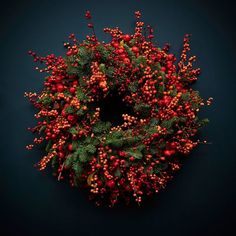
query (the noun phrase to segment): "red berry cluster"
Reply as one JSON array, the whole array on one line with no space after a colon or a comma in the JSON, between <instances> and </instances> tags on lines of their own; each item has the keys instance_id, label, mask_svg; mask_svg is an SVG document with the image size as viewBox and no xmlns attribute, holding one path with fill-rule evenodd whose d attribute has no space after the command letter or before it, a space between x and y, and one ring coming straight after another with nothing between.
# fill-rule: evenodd
<instances>
[{"instance_id":1,"label":"red berry cluster","mask_svg":"<svg viewBox=\"0 0 236 236\"><path fill-rule=\"evenodd\" d=\"M90 12L86 11L85 17L89 21L88 27L92 29L92 35L80 42L76 39L74 34L69 35L69 42L63 43L66 50L66 55L57 57L53 54L43 57L37 56L35 52L29 51L35 62L45 63L46 67L37 70L46 74L44 82L44 89L38 94L30 92L25 94L39 111L34 115L39 120L34 128L29 128L33 132L38 133L41 137L33 139L35 144L46 142L46 154L37 165L40 170L46 169L47 163L51 162L59 181L68 176L72 186L82 186L89 189L92 197L98 205L107 200L111 207L121 198L128 202L134 198L136 202L140 203L144 195L150 195L157 192L166 186L167 181L173 177L173 172L180 168L181 154L189 154L192 149L201 142L194 139L195 133L208 121L199 119L197 115L200 109L205 103L197 91L190 88L191 83L197 79L201 69L192 67L196 57L187 57L189 46L189 34L184 37L183 49L180 59L177 64L175 55L168 52L170 45L165 45L162 49L153 42L154 35L151 26L144 27L144 22L140 21L141 14L139 11L135 12L137 20L134 34L125 34L118 28L105 28L104 31L112 36L110 43L99 42L96 36ZM123 114L123 124L115 126L100 119L100 107L96 107L97 101L101 101L116 90L127 105L134 111L134 115L128 114ZM26 147L31 150L34 145L32 144ZM212 97L205 104L210 105Z\"/></svg>"}]
</instances>

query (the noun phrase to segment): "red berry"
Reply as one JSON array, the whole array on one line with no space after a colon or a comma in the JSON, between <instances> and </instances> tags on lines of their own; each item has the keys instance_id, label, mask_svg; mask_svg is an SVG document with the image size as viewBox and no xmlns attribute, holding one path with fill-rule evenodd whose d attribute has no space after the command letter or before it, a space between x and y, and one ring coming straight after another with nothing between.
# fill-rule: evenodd
<instances>
[{"instance_id":1,"label":"red berry","mask_svg":"<svg viewBox=\"0 0 236 236\"><path fill-rule=\"evenodd\" d=\"M103 185L103 182L100 180L97 180L97 184L99 188L100 187Z\"/></svg>"},{"instance_id":2,"label":"red berry","mask_svg":"<svg viewBox=\"0 0 236 236\"><path fill-rule=\"evenodd\" d=\"M55 80L58 84L62 79L62 77L61 76L57 76Z\"/></svg>"},{"instance_id":3,"label":"red berry","mask_svg":"<svg viewBox=\"0 0 236 236\"><path fill-rule=\"evenodd\" d=\"M66 55L69 56L70 56L74 53L72 52L74 51L71 50L67 51Z\"/></svg>"},{"instance_id":4,"label":"red berry","mask_svg":"<svg viewBox=\"0 0 236 236\"><path fill-rule=\"evenodd\" d=\"M165 156L170 156L174 154L176 152L173 150L165 150L164 153Z\"/></svg>"},{"instance_id":5,"label":"red berry","mask_svg":"<svg viewBox=\"0 0 236 236\"><path fill-rule=\"evenodd\" d=\"M71 144L68 145L68 150L71 151L73 151L73 145Z\"/></svg>"},{"instance_id":6,"label":"red berry","mask_svg":"<svg viewBox=\"0 0 236 236\"><path fill-rule=\"evenodd\" d=\"M72 86L69 90L71 94L74 94L76 92L76 88L73 87Z\"/></svg>"},{"instance_id":7,"label":"red berry","mask_svg":"<svg viewBox=\"0 0 236 236\"><path fill-rule=\"evenodd\" d=\"M73 114L69 114L67 117L68 121L73 122L75 120L75 116Z\"/></svg>"},{"instance_id":8,"label":"red berry","mask_svg":"<svg viewBox=\"0 0 236 236\"><path fill-rule=\"evenodd\" d=\"M63 152L59 152L58 154L59 158L63 158L65 156Z\"/></svg>"},{"instance_id":9,"label":"red berry","mask_svg":"<svg viewBox=\"0 0 236 236\"><path fill-rule=\"evenodd\" d=\"M114 188L115 187L115 183L114 180L108 180L106 184L109 188Z\"/></svg>"},{"instance_id":10,"label":"red berry","mask_svg":"<svg viewBox=\"0 0 236 236\"><path fill-rule=\"evenodd\" d=\"M134 161L135 159L132 155L129 159L130 161Z\"/></svg>"},{"instance_id":11,"label":"red berry","mask_svg":"<svg viewBox=\"0 0 236 236\"><path fill-rule=\"evenodd\" d=\"M119 43L118 42L114 42L112 43L113 47L118 48L119 47Z\"/></svg>"},{"instance_id":12,"label":"red berry","mask_svg":"<svg viewBox=\"0 0 236 236\"><path fill-rule=\"evenodd\" d=\"M57 84L56 88L58 92L63 92L64 90L64 86L61 84Z\"/></svg>"},{"instance_id":13,"label":"red berry","mask_svg":"<svg viewBox=\"0 0 236 236\"><path fill-rule=\"evenodd\" d=\"M101 164L96 164L96 168L99 169L102 167Z\"/></svg>"},{"instance_id":14,"label":"red berry","mask_svg":"<svg viewBox=\"0 0 236 236\"><path fill-rule=\"evenodd\" d=\"M127 42L129 42L131 40L131 36L127 34L123 36L123 40Z\"/></svg>"},{"instance_id":15,"label":"red berry","mask_svg":"<svg viewBox=\"0 0 236 236\"><path fill-rule=\"evenodd\" d=\"M134 47L133 45L132 50L134 53L138 53L139 52L139 48L135 46Z\"/></svg>"},{"instance_id":16,"label":"red berry","mask_svg":"<svg viewBox=\"0 0 236 236\"><path fill-rule=\"evenodd\" d=\"M130 59L128 58L124 58L124 60L123 60L125 64L129 64L130 63Z\"/></svg>"},{"instance_id":17,"label":"red berry","mask_svg":"<svg viewBox=\"0 0 236 236\"><path fill-rule=\"evenodd\" d=\"M173 60L174 59L174 55L173 54L169 54L168 56L167 54L167 60Z\"/></svg>"},{"instance_id":18,"label":"red berry","mask_svg":"<svg viewBox=\"0 0 236 236\"><path fill-rule=\"evenodd\" d=\"M125 51L121 48L117 50L118 55L119 54L123 54L124 52Z\"/></svg>"}]
</instances>

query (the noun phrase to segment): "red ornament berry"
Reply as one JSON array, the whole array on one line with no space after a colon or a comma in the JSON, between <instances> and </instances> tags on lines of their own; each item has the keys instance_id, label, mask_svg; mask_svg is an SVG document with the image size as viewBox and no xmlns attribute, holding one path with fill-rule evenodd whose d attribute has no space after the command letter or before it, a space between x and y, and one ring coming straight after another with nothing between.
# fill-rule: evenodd
<instances>
[{"instance_id":1,"label":"red ornament berry","mask_svg":"<svg viewBox=\"0 0 236 236\"><path fill-rule=\"evenodd\" d=\"M132 50L134 53L138 53L139 52L139 48L135 46L134 47L133 45Z\"/></svg>"},{"instance_id":2,"label":"red ornament berry","mask_svg":"<svg viewBox=\"0 0 236 236\"><path fill-rule=\"evenodd\" d=\"M65 156L63 152L59 152L58 155L59 158L64 158L64 156Z\"/></svg>"},{"instance_id":3,"label":"red ornament berry","mask_svg":"<svg viewBox=\"0 0 236 236\"><path fill-rule=\"evenodd\" d=\"M165 150L164 153L165 156L172 156L175 152L175 150Z\"/></svg>"},{"instance_id":4,"label":"red ornament berry","mask_svg":"<svg viewBox=\"0 0 236 236\"><path fill-rule=\"evenodd\" d=\"M123 40L126 42L129 42L131 40L131 36L127 34L123 36Z\"/></svg>"},{"instance_id":5,"label":"red ornament berry","mask_svg":"<svg viewBox=\"0 0 236 236\"><path fill-rule=\"evenodd\" d=\"M114 180L108 180L106 184L109 188L114 188L115 187L115 183Z\"/></svg>"},{"instance_id":6,"label":"red ornament berry","mask_svg":"<svg viewBox=\"0 0 236 236\"><path fill-rule=\"evenodd\" d=\"M73 145L71 144L68 145L68 150L71 151L73 151Z\"/></svg>"},{"instance_id":7,"label":"red ornament berry","mask_svg":"<svg viewBox=\"0 0 236 236\"><path fill-rule=\"evenodd\" d=\"M74 53L72 52L74 51L71 50L67 51L66 55L69 56L70 56Z\"/></svg>"},{"instance_id":8,"label":"red ornament berry","mask_svg":"<svg viewBox=\"0 0 236 236\"><path fill-rule=\"evenodd\" d=\"M118 55L119 54L123 54L124 52L125 51L121 48L117 50Z\"/></svg>"},{"instance_id":9,"label":"red ornament berry","mask_svg":"<svg viewBox=\"0 0 236 236\"><path fill-rule=\"evenodd\" d=\"M74 94L76 92L76 88L73 87L72 86L69 90L71 94Z\"/></svg>"},{"instance_id":10,"label":"red ornament berry","mask_svg":"<svg viewBox=\"0 0 236 236\"><path fill-rule=\"evenodd\" d=\"M130 59L128 58L124 58L124 60L123 60L125 64L130 64Z\"/></svg>"},{"instance_id":11,"label":"red ornament berry","mask_svg":"<svg viewBox=\"0 0 236 236\"><path fill-rule=\"evenodd\" d=\"M63 92L64 90L64 86L61 84L57 84L56 88L58 92Z\"/></svg>"},{"instance_id":12,"label":"red ornament berry","mask_svg":"<svg viewBox=\"0 0 236 236\"><path fill-rule=\"evenodd\" d=\"M119 43L118 42L114 42L112 43L113 47L118 48L119 47Z\"/></svg>"},{"instance_id":13,"label":"red ornament berry","mask_svg":"<svg viewBox=\"0 0 236 236\"><path fill-rule=\"evenodd\" d=\"M75 115L71 114L70 113L67 117L68 121L73 122L75 119L76 118Z\"/></svg>"}]
</instances>

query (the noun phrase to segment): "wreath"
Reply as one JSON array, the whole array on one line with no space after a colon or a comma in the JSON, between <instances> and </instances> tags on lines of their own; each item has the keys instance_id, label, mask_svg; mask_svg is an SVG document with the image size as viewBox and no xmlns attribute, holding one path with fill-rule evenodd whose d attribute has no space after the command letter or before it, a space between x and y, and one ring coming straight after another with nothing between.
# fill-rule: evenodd
<instances>
[{"instance_id":1,"label":"wreath","mask_svg":"<svg viewBox=\"0 0 236 236\"><path fill-rule=\"evenodd\" d=\"M139 204L144 197L160 191L173 176L174 172L180 168L182 158L200 143L206 143L206 141L194 140L194 136L201 127L207 123L209 119L199 119L197 115L201 107L211 103L212 97L205 102L196 91L189 86L197 79L201 69L192 67L197 56L187 57L190 35L185 35L183 43L183 49L178 62L174 54L169 53L168 43L162 48L156 46L152 27L139 20L141 16L139 11L135 12L136 20L135 32L131 35L125 34L118 28L105 28L104 32L111 34L111 41L107 43L99 41L96 36L90 12L86 11L85 17L88 21L88 26L93 33L80 43L73 33L64 45L67 51L64 57L51 54L44 57L38 56L35 52L29 51L35 62L46 63L43 68L35 68L42 73L46 73L43 90L39 93L24 93L38 110L35 116L38 120L37 125L29 129L40 136L34 139L34 144L28 145L26 149L32 149L35 144L46 143L46 154L36 165L39 170L44 170L48 163L52 164L53 170L58 180L69 179L70 185L84 187L89 190L91 198L99 205L105 202L111 207L121 199L128 203L133 199ZM112 112L116 113L114 119L121 122L111 122L109 118ZM111 109L106 111L107 106Z\"/></svg>"}]
</instances>

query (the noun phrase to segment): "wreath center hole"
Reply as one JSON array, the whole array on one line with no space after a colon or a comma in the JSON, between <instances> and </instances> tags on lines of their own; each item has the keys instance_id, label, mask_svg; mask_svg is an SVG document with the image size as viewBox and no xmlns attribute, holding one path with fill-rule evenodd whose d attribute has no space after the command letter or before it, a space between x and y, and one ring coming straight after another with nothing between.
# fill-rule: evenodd
<instances>
[{"instance_id":1,"label":"wreath center hole","mask_svg":"<svg viewBox=\"0 0 236 236\"><path fill-rule=\"evenodd\" d=\"M132 115L134 113L132 108L129 106L123 101L122 100L122 96L117 93L119 92L111 91L113 92L105 97L105 98L98 102L98 107L100 107L100 119L103 121L107 121L111 122L112 126L115 126L122 125L124 121L122 115L123 114L128 114Z\"/></svg>"}]
</instances>

